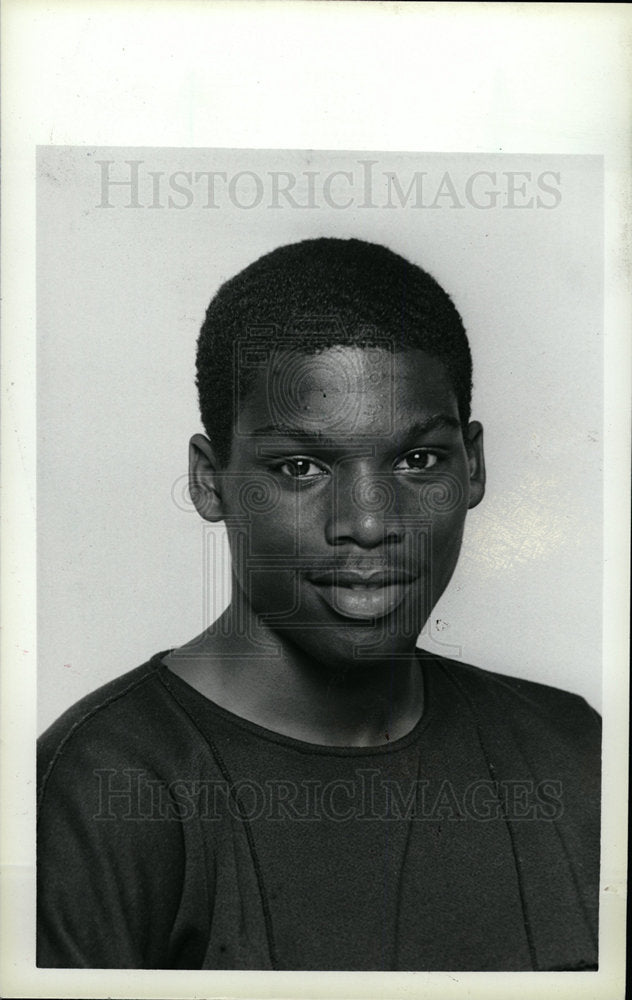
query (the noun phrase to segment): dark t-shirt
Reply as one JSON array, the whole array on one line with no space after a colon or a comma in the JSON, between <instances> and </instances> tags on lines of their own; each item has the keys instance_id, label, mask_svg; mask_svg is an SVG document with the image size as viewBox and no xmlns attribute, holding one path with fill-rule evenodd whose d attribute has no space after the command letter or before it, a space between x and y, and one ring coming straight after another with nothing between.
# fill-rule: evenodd
<instances>
[{"instance_id":1,"label":"dark t-shirt","mask_svg":"<svg viewBox=\"0 0 632 1000\"><path fill-rule=\"evenodd\" d=\"M494 674L424 653L425 712L417 726L404 737L378 748L320 747L274 733L216 706L164 667L161 654L70 708L41 738L39 766L38 965L44 967L218 969L373 970L508 970L596 968L597 958L600 732L598 716L581 698L547 687Z\"/></svg>"}]
</instances>

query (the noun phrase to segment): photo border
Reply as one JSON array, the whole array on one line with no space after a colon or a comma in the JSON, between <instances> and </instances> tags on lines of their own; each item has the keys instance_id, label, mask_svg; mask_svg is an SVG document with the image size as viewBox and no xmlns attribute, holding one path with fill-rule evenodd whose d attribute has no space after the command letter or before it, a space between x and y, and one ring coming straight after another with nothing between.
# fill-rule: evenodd
<instances>
[{"instance_id":1,"label":"photo border","mask_svg":"<svg viewBox=\"0 0 632 1000\"><path fill-rule=\"evenodd\" d=\"M199 996L318 997L423 996L607 998L623 996L627 795L627 662L629 498L629 276L624 264L629 255L630 151L630 13L625 5L490 4L234 3L141 2L131 12L113 2L4 3L4 119L3 308L3 450L5 479L3 557L4 608L2 725L9 751L4 755L2 991L9 997L192 997ZM34 628L35 532L34 207L35 145L44 144L230 146L269 148L419 149L425 151L590 152L604 155L606 167L606 485L604 623L604 662L619 665L604 677L608 738L604 745L604 807L600 971L595 973L234 973L113 970L36 970L33 965L34 922L33 805L36 634ZM413 125L406 100L395 108L384 74L408 95L433 94L425 115ZM199 27L211 23L224 44L211 60L199 40ZM255 62L265 86L252 74L253 39L266 58ZM376 70L373 52L378 37L388 53ZM303 57L279 63L285 43ZM429 53L428 66L418 64L419 37ZM470 55L472 30L481 32L475 56Z\"/></svg>"}]
</instances>

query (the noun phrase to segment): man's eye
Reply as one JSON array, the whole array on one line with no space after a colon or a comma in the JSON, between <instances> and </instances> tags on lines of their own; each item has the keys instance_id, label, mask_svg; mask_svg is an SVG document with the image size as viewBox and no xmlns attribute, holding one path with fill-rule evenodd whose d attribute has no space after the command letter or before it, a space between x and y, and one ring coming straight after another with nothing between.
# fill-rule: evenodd
<instances>
[{"instance_id":1,"label":"man's eye","mask_svg":"<svg viewBox=\"0 0 632 1000\"><path fill-rule=\"evenodd\" d=\"M321 475L325 474L326 470L321 466L309 459L303 458L293 458L286 460L277 467L283 475L296 479L311 479Z\"/></svg>"},{"instance_id":2,"label":"man's eye","mask_svg":"<svg viewBox=\"0 0 632 1000\"><path fill-rule=\"evenodd\" d=\"M395 471L411 472L422 471L426 471L436 464L437 460L437 455L420 449L416 449L408 453L399 460L395 467Z\"/></svg>"}]
</instances>

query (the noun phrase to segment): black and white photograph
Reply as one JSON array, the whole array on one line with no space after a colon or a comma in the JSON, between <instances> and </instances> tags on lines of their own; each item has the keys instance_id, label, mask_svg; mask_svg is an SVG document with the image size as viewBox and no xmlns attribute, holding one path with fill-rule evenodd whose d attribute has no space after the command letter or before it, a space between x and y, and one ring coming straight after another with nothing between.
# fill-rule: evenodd
<instances>
[{"instance_id":1,"label":"black and white photograph","mask_svg":"<svg viewBox=\"0 0 632 1000\"><path fill-rule=\"evenodd\" d=\"M624 897L612 796L616 690L627 692L624 666L612 658L611 548L612 372L609 170L604 152L489 148L446 151L409 145L66 141L54 134L33 147L36 622L36 700L32 705L33 904L28 945L40 982L85 982L94 997L101 982L112 996L157 996L162 978L181 996L368 996L392 982L392 995L445 995L446 983L476 983L471 974L507 974L507 996L544 996L548 987L596 997L613 965Z\"/></svg>"},{"instance_id":2,"label":"black and white photograph","mask_svg":"<svg viewBox=\"0 0 632 1000\"><path fill-rule=\"evenodd\" d=\"M38 165L39 498L39 702L43 727L39 759L38 964L45 967L390 971L587 970L598 968L601 567L602 258L603 176L600 158L423 156L416 154L42 148Z\"/></svg>"}]
</instances>

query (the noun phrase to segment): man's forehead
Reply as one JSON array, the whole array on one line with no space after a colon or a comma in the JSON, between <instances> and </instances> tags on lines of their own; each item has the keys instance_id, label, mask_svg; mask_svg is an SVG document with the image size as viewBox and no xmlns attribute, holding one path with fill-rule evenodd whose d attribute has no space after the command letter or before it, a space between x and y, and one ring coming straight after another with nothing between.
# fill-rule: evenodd
<instances>
[{"instance_id":1,"label":"man's forehead","mask_svg":"<svg viewBox=\"0 0 632 1000\"><path fill-rule=\"evenodd\" d=\"M450 426L459 426L457 401L443 365L438 359L419 350L392 352L370 348L340 347L310 355L287 351L255 383L238 414L237 433L319 439L325 435L336 438L372 435L385 436L395 433L405 433L415 426L429 430Z\"/></svg>"}]
</instances>

